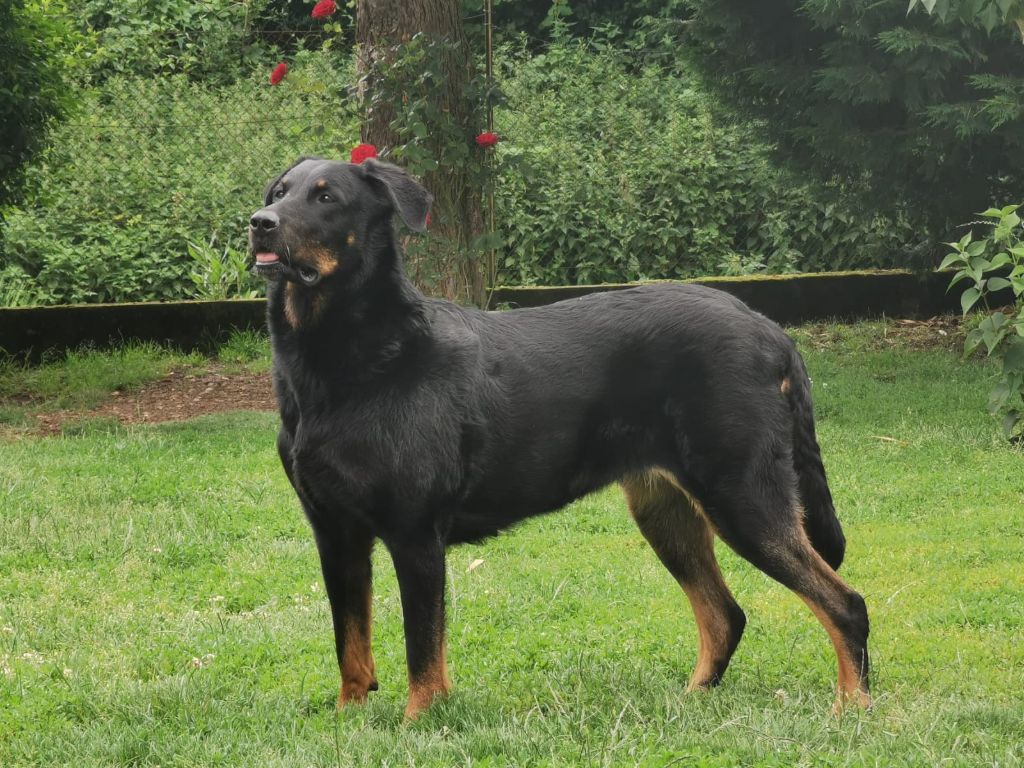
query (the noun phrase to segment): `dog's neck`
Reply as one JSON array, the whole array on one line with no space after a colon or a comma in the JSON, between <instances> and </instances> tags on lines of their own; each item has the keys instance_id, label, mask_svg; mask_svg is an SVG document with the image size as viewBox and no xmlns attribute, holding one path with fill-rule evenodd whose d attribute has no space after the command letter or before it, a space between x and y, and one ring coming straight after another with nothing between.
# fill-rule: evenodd
<instances>
[{"instance_id":1,"label":"dog's neck","mask_svg":"<svg viewBox=\"0 0 1024 768\"><path fill-rule=\"evenodd\" d=\"M373 378L386 370L399 357L427 333L424 311L425 299L404 273L396 243L393 237L373 255L374 272L348 289L326 284L313 290L303 288L286 280L268 285L268 319L276 357L288 356L290 366L300 365L316 378L341 379L355 381Z\"/></svg>"}]
</instances>

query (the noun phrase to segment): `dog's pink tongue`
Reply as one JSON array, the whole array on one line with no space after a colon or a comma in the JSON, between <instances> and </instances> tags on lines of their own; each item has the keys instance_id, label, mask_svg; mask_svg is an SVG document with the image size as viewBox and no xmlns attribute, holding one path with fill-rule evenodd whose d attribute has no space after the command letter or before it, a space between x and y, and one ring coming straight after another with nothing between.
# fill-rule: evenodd
<instances>
[{"instance_id":1,"label":"dog's pink tongue","mask_svg":"<svg viewBox=\"0 0 1024 768\"><path fill-rule=\"evenodd\" d=\"M257 253L255 258L257 263L266 264L273 263L279 261L278 255L273 253Z\"/></svg>"}]
</instances>

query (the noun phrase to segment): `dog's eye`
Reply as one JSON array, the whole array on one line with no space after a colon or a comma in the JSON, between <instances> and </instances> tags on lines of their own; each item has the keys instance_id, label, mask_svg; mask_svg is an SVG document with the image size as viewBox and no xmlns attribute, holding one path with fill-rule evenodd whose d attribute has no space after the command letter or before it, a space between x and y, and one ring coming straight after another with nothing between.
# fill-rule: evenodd
<instances>
[{"instance_id":1,"label":"dog's eye","mask_svg":"<svg viewBox=\"0 0 1024 768\"><path fill-rule=\"evenodd\" d=\"M326 203L334 202L334 198L328 193L321 193L318 197L319 202Z\"/></svg>"},{"instance_id":2,"label":"dog's eye","mask_svg":"<svg viewBox=\"0 0 1024 768\"><path fill-rule=\"evenodd\" d=\"M286 193L283 188L278 188L273 194L273 199L280 199L284 197Z\"/></svg>"},{"instance_id":3,"label":"dog's eye","mask_svg":"<svg viewBox=\"0 0 1024 768\"><path fill-rule=\"evenodd\" d=\"M299 267L299 275L304 282L311 284L315 282L319 276L316 271L305 267Z\"/></svg>"}]
</instances>

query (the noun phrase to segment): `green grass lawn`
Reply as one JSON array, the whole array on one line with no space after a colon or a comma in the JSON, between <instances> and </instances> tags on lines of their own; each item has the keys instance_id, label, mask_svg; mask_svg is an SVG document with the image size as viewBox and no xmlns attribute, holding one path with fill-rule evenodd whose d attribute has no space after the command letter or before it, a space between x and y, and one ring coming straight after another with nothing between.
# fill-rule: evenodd
<instances>
[{"instance_id":1,"label":"green grass lawn","mask_svg":"<svg viewBox=\"0 0 1024 768\"><path fill-rule=\"evenodd\" d=\"M722 687L706 695L682 693L698 647L695 626L685 598L633 526L618 488L611 488L487 543L451 549L449 560L449 659L456 692L413 725L402 725L406 680L398 590L385 550L377 550L374 646L381 689L365 708L335 714L337 675L328 610L312 538L276 458L274 415L242 413L156 427L88 430L60 438L0 437L0 766L640 765L644 766L819 765L1019 765L1024 763L1024 454L1000 441L998 425L984 413L991 370L944 350L880 349L880 324L834 330L830 348L806 353L816 396L823 453L850 544L842 575L865 596L872 620L874 710L831 716L836 661L826 634L799 600L720 546L723 571L750 623Z\"/></svg>"}]
</instances>

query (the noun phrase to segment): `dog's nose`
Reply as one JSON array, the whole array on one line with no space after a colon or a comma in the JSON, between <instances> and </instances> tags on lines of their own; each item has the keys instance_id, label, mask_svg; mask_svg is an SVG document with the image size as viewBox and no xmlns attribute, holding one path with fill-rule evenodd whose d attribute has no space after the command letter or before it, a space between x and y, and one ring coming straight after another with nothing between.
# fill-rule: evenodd
<instances>
[{"instance_id":1,"label":"dog's nose","mask_svg":"<svg viewBox=\"0 0 1024 768\"><path fill-rule=\"evenodd\" d=\"M261 230L268 231L276 229L280 222L279 217L275 212L263 210L256 213L250 218L250 228L254 230Z\"/></svg>"}]
</instances>

